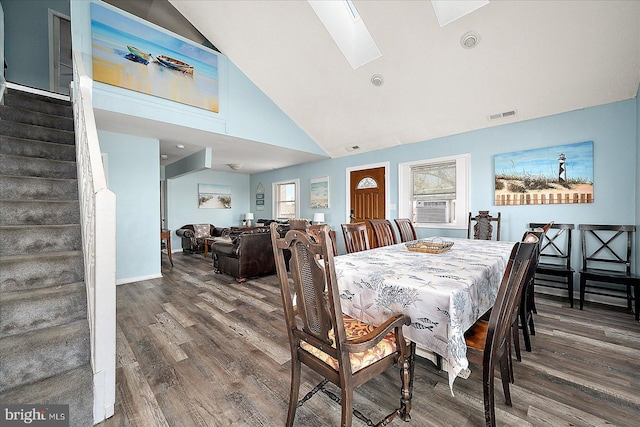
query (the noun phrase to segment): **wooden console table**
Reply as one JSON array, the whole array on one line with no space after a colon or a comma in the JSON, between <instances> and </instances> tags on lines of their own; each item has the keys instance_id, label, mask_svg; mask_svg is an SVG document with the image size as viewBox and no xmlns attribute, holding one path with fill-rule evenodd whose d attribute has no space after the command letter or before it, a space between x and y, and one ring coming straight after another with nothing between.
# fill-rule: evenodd
<instances>
[{"instance_id":1,"label":"wooden console table","mask_svg":"<svg viewBox=\"0 0 640 427\"><path fill-rule=\"evenodd\" d=\"M172 254L171 245L171 230L165 229L161 229L160 238L161 236L161 243L166 240L166 246L169 259L170 263L173 268Z\"/></svg>"}]
</instances>

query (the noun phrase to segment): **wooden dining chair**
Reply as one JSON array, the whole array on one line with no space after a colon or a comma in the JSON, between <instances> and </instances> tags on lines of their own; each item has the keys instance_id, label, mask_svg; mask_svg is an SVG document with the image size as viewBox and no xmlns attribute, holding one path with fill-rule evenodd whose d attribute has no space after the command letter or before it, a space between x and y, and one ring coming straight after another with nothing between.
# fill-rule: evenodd
<instances>
[{"instance_id":1,"label":"wooden dining chair","mask_svg":"<svg viewBox=\"0 0 640 427\"><path fill-rule=\"evenodd\" d=\"M362 223L357 223L341 224L347 254L348 253L352 253L371 249L370 248L366 224L361 222Z\"/></svg>"},{"instance_id":2,"label":"wooden dining chair","mask_svg":"<svg viewBox=\"0 0 640 427\"><path fill-rule=\"evenodd\" d=\"M489 211L481 210L475 217L469 211L467 239L492 240L500 241L500 233L501 215L500 211L496 217L489 215ZM492 223L496 223L495 232L495 237L494 234L494 228Z\"/></svg>"},{"instance_id":3,"label":"wooden dining chair","mask_svg":"<svg viewBox=\"0 0 640 427\"><path fill-rule=\"evenodd\" d=\"M518 311L520 298L523 291L529 266L537 243L516 243L518 247L514 259L510 260L503 276L489 320L479 320L466 332L465 337L467 348L467 358L470 363L482 366L484 411L486 426L495 426L494 371L499 364L506 405L512 406L509 386L512 376L509 358L509 350L510 332L514 317Z\"/></svg>"},{"instance_id":4,"label":"wooden dining chair","mask_svg":"<svg viewBox=\"0 0 640 427\"><path fill-rule=\"evenodd\" d=\"M369 222L373 230L375 239L375 247L382 247L397 244L397 240L392 224L389 220L385 219L370 219Z\"/></svg>"},{"instance_id":5,"label":"wooden dining chair","mask_svg":"<svg viewBox=\"0 0 640 427\"><path fill-rule=\"evenodd\" d=\"M572 230L575 228L573 224L568 224L552 223L548 230L545 231L541 242L540 255L540 261L536 271L535 286L542 286L556 288L567 288L570 307L574 307L574 276L575 270L571 265L572 239ZM544 226L544 223L530 223L529 227L533 229Z\"/></svg>"},{"instance_id":6,"label":"wooden dining chair","mask_svg":"<svg viewBox=\"0 0 640 427\"><path fill-rule=\"evenodd\" d=\"M401 242L405 242L417 240L416 232L412 222L409 218L396 218L394 220L396 224L399 231L400 237Z\"/></svg>"},{"instance_id":7,"label":"wooden dining chair","mask_svg":"<svg viewBox=\"0 0 640 427\"><path fill-rule=\"evenodd\" d=\"M535 244L529 267L527 273L523 291L522 290L518 312L514 318L513 337L517 361L521 361L521 355L519 343L518 330L522 330L523 337L526 351L530 352L532 351L530 335L535 335L535 328L533 316L535 306L534 293L534 284L536 272L540 256L540 244L544 232L541 228L540 231L526 231L523 236L522 243L531 243Z\"/></svg>"},{"instance_id":8,"label":"wooden dining chair","mask_svg":"<svg viewBox=\"0 0 640 427\"><path fill-rule=\"evenodd\" d=\"M278 232L276 226L271 224L272 243L285 315L291 354L291 380L288 412L286 426L292 426L298 407L318 391L322 391L342 404L341 426L351 427L352 413L370 425L375 425L358 411L353 411L354 389L396 365L400 368L401 386L400 406L388 415L379 425L386 425L398 415L405 421L409 421L414 373L415 343L409 343L404 339L402 327L411 323L409 316L399 314L391 317L377 327L363 323L342 313L333 255L329 234L329 226L323 225L320 230L320 242L316 242L305 230L289 230L283 239ZM302 363L325 378L302 399L298 402ZM293 255L290 261L291 283L287 274L283 250L290 250ZM337 396L325 387L328 381L341 388L341 397Z\"/></svg>"},{"instance_id":9,"label":"wooden dining chair","mask_svg":"<svg viewBox=\"0 0 640 427\"><path fill-rule=\"evenodd\" d=\"M590 284L587 292L587 282L592 281L624 286L627 294L621 297L626 299L628 309L632 311L632 301L635 301L635 321L640 320L640 275L631 274L632 249L633 235L636 229L635 225L602 225L580 224L582 259L582 268L579 272L580 276L580 311L583 307L585 293L589 293L617 297L621 296L612 291L611 287L606 287L600 284ZM630 292L633 286L633 294Z\"/></svg>"},{"instance_id":10,"label":"wooden dining chair","mask_svg":"<svg viewBox=\"0 0 640 427\"><path fill-rule=\"evenodd\" d=\"M323 225L319 224L311 225L307 226L307 230L310 235L315 238L316 242L321 243L321 237L320 230ZM337 256L338 254L336 242L336 234L334 230L329 230L329 236L331 240L332 248L334 256Z\"/></svg>"}]
</instances>

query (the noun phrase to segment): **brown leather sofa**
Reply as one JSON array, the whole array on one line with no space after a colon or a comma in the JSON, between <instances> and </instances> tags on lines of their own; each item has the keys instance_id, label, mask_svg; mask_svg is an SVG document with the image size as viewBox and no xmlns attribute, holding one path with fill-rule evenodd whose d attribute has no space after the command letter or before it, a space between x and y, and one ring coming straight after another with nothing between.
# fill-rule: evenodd
<instances>
[{"instance_id":1,"label":"brown leather sofa","mask_svg":"<svg viewBox=\"0 0 640 427\"><path fill-rule=\"evenodd\" d=\"M176 231L176 233L181 239L182 243L183 253L204 253L205 238L211 238L213 237L222 238L229 234L230 228L218 228L211 224L186 224Z\"/></svg>"},{"instance_id":2,"label":"brown leather sofa","mask_svg":"<svg viewBox=\"0 0 640 427\"><path fill-rule=\"evenodd\" d=\"M275 273L275 264L269 227L232 228L229 233L230 241L215 241L210 248L213 255L214 272L231 275L239 282L243 282L252 277ZM282 236L289 228L284 225L281 230Z\"/></svg>"}]
</instances>

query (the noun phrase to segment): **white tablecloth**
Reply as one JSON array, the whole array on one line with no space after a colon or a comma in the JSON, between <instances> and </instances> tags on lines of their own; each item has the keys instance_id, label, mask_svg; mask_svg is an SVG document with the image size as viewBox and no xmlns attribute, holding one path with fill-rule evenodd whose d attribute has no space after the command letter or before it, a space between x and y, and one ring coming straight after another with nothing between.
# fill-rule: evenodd
<instances>
[{"instance_id":1,"label":"white tablecloth","mask_svg":"<svg viewBox=\"0 0 640 427\"><path fill-rule=\"evenodd\" d=\"M464 332L493 305L514 242L502 242L444 238L455 243L447 253L435 254L408 251L404 243L336 257L335 264L343 312L362 321L377 325L396 313L408 314L412 320L411 326L404 328L405 336L423 347L440 355L446 360L450 387L453 391L453 382L458 375L468 376L468 365Z\"/></svg>"}]
</instances>

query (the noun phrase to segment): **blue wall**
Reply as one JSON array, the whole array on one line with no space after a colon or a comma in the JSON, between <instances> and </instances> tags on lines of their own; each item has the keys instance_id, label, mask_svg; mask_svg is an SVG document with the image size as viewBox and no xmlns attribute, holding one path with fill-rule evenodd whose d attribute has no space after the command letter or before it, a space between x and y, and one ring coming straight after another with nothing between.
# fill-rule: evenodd
<instances>
[{"instance_id":1,"label":"blue wall","mask_svg":"<svg viewBox=\"0 0 640 427\"><path fill-rule=\"evenodd\" d=\"M180 239L175 235L175 231L184 225L191 224L208 223L220 227L240 226L245 213L249 212L249 178L248 174L220 172L207 170L186 175L177 178L167 180L167 208L168 228L172 230L172 244L174 252L181 249ZM232 198L231 209L198 209L198 184L214 184L230 186Z\"/></svg>"},{"instance_id":2,"label":"blue wall","mask_svg":"<svg viewBox=\"0 0 640 427\"><path fill-rule=\"evenodd\" d=\"M93 92L93 102L95 108L143 118L153 121L178 125L267 143L278 146L291 147L316 154L327 155L324 151L268 98L238 69L224 55L218 54L220 90L220 110L219 114L173 102L168 100L95 82ZM92 77L91 56L92 50L90 8L90 1L73 1L71 7L73 48L81 52L87 74ZM192 44L192 42L179 36L174 36ZM128 15L134 20L143 21L132 15ZM111 7L103 2L97 2L106 7ZM150 25L161 30L159 26Z\"/></svg>"},{"instance_id":3,"label":"blue wall","mask_svg":"<svg viewBox=\"0 0 640 427\"><path fill-rule=\"evenodd\" d=\"M70 17L70 0L1 0L5 18L5 58L7 62L6 80L12 82L45 90L50 90L49 73L49 36L48 9L52 9Z\"/></svg>"},{"instance_id":4,"label":"blue wall","mask_svg":"<svg viewBox=\"0 0 640 427\"><path fill-rule=\"evenodd\" d=\"M108 187L116 194L116 279L118 284L147 279L161 276L160 243L160 208L159 201L160 189L159 144L158 140L103 131L99 131L99 136L101 152L108 154L107 165Z\"/></svg>"},{"instance_id":5,"label":"blue wall","mask_svg":"<svg viewBox=\"0 0 640 427\"><path fill-rule=\"evenodd\" d=\"M634 249L636 256L636 271L640 271L640 193L640 120L640 85L635 99L636 117L636 186L635 190L636 208L636 218L635 222L636 226L636 245Z\"/></svg>"},{"instance_id":6,"label":"blue wall","mask_svg":"<svg viewBox=\"0 0 640 427\"><path fill-rule=\"evenodd\" d=\"M335 159L311 163L251 176L251 198L255 199L255 189L260 181L265 188L265 216L272 215L272 194L271 183L293 178L301 178L301 217L311 218L314 211L325 211L326 222L339 231L340 224L346 222L346 168L355 166L390 161L390 203L398 205L398 163L421 159L435 158L470 152L470 210L475 211L482 209L502 212L502 240L519 240L528 222L546 222L552 220L563 223L608 223L631 224L636 222L638 183L636 172L638 163L637 114L637 99L633 99L556 115L534 120L504 125L448 137ZM494 192L494 174L493 155L500 153L579 142L594 141L594 203L577 205L494 206ZM330 209L312 210L309 203L309 179L327 175L330 177ZM420 238L436 235L466 237L466 230L449 230L417 229ZM579 265L579 249L574 253L575 265ZM345 248L340 236L338 240L340 253ZM391 218L395 218L398 212L390 211ZM576 245L579 233L574 236Z\"/></svg>"},{"instance_id":7,"label":"blue wall","mask_svg":"<svg viewBox=\"0 0 640 427\"><path fill-rule=\"evenodd\" d=\"M153 126L155 121L243 138L249 138L270 144L296 148L309 152L326 155L324 151L312 140L223 55L219 55L220 95L220 113L218 114L155 97L96 82L93 86L93 108L119 113L125 121L127 115L147 119L146 126ZM221 173L204 171L167 181L167 227L173 230L173 250L181 248L174 231L186 223L211 223L222 226L239 225L241 217L249 210L249 177L243 174ZM132 227L137 229L136 254L124 257L118 252L117 277L122 280L136 279L148 275L158 274L160 270L159 213L159 155L156 141L155 151L131 158L146 164L153 164L155 168L143 168L147 175L141 177L140 184L147 186L148 205L154 212L153 221L150 216L143 217L146 227L138 227L139 217L120 217L117 226L118 242L129 240ZM72 1L71 7L73 49L80 52L87 75L92 76L90 1ZM232 210L222 211L197 208L197 183L210 183L231 185L233 190ZM100 132L100 143L103 153L108 145L113 150L116 145L127 153L126 135L121 135L121 144L103 143L102 139L106 132ZM110 172L110 178L129 179L131 172L127 167ZM116 190L119 213L129 202L136 206L137 200L122 200ZM144 260L137 266L138 258L151 256L154 261ZM246 155L261 155L257 152Z\"/></svg>"}]
</instances>

